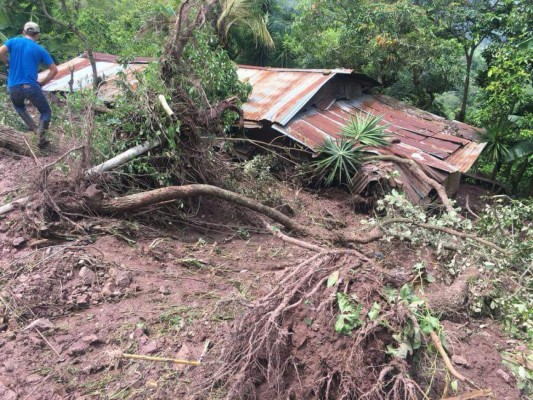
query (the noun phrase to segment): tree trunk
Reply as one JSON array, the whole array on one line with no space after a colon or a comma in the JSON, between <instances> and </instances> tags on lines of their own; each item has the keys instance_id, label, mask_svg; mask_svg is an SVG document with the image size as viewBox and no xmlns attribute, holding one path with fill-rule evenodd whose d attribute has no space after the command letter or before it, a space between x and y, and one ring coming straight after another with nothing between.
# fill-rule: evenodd
<instances>
[{"instance_id":1,"label":"tree trunk","mask_svg":"<svg viewBox=\"0 0 533 400\"><path fill-rule=\"evenodd\" d=\"M512 190L511 194L516 195L518 191L518 187L520 183L529 164L529 161L527 157L526 157L524 161L520 165L515 175L512 179Z\"/></svg>"},{"instance_id":2,"label":"tree trunk","mask_svg":"<svg viewBox=\"0 0 533 400\"><path fill-rule=\"evenodd\" d=\"M494 166L492 171L490 179L493 181L496 181L496 178L502 166L502 163L499 161L497 161ZM491 192L494 192L496 185L494 182L491 189Z\"/></svg>"},{"instance_id":3,"label":"tree trunk","mask_svg":"<svg viewBox=\"0 0 533 400\"><path fill-rule=\"evenodd\" d=\"M20 132L10 127L4 125L0 125L0 147L8 149L18 154L32 157L33 155L38 156L40 155L40 150L36 142L36 138L30 133L26 133Z\"/></svg>"},{"instance_id":4,"label":"tree trunk","mask_svg":"<svg viewBox=\"0 0 533 400\"><path fill-rule=\"evenodd\" d=\"M471 70L474 53L475 48L467 49L465 47L466 65L466 74L464 82L463 93L461 107L459 114L457 116L457 120L463 122L465 121L467 104L468 96L469 93L470 77Z\"/></svg>"},{"instance_id":5,"label":"tree trunk","mask_svg":"<svg viewBox=\"0 0 533 400\"><path fill-rule=\"evenodd\" d=\"M264 205L254 200L233 192L214 186L202 184L192 184L181 186L171 186L125 196L103 200L93 201L87 198L83 204L74 204L72 203L64 204L64 209L71 212L79 212L83 210L90 210L100 214L114 215L121 214L148 206L174 200L202 196L208 196L222 199L261 213L289 229L302 234L310 234L306 228L280 212L270 207Z\"/></svg>"}]
</instances>

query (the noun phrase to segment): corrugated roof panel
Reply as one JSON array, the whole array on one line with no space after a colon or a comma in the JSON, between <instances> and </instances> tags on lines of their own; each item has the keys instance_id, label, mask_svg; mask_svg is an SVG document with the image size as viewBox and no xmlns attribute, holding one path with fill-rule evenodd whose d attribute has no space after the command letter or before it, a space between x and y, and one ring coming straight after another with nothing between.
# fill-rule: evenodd
<instances>
[{"instance_id":1,"label":"corrugated roof panel","mask_svg":"<svg viewBox=\"0 0 533 400\"><path fill-rule=\"evenodd\" d=\"M143 70L152 59L146 58L135 58L126 68L121 64L117 63L118 57L113 55L101 53L93 53L96 64L97 72L99 77L104 78L104 83L100 88L99 93L99 97L106 101L112 101L119 94L119 89L115 83L119 72L125 72L127 80L129 84L135 87L137 82L134 72ZM59 91L66 92L70 91L69 82L71 79L71 69L73 69L73 90L79 90L87 87L92 86L93 80L92 68L86 55L75 58L58 66L58 73L53 80L43 87L44 91L52 92ZM49 71L44 71L39 74L39 78L43 78Z\"/></svg>"},{"instance_id":2,"label":"corrugated roof panel","mask_svg":"<svg viewBox=\"0 0 533 400\"><path fill-rule=\"evenodd\" d=\"M467 172L475 162L479 156L486 145L486 143L481 143L471 142L460 149L445 160L450 164L455 166L459 171L463 172Z\"/></svg>"},{"instance_id":3,"label":"corrugated roof panel","mask_svg":"<svg viewBox=\"0 0 533 400\"><path fill-rule=\"evenodd\" d=\"M335 75L334 73L305 72L288 70L278 71L259 69L239 68L238 73L240 79L251 84L253 88L251 96L243 106L244 119L256 121L266 120L277 123L286 124L312 97L321 87Z\"/></svg>"}]
</instances>

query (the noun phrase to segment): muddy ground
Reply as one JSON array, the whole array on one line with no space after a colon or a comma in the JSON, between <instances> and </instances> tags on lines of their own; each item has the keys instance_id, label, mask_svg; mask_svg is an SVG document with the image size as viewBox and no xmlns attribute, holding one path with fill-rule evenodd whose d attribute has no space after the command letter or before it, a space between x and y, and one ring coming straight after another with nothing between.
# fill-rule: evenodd
<instances>
[{"instance_id":1,"label":"muddy ground","mask_svg":"<svg viewBox=\"0 0 533 400\"><path fill-rule=\"evenodd\" d=\"M21 223L22 209L0 220L0 399L159 399L184 398L191 394L191 367L151 361L123 359L118 356L125 353L198 360L222 339L235 317L242 313L248 303L269 291L284 272L288 271L310 256L310 251L285 243L269 234L245 212L205 200L191 224L171 220L147 223L142 218L125 221L99 220L100 229L87 237L76 233L48 242L27 236ZM501 362L500 352L517 345L505 337L497 325L491 321L463 319L444 322L448 345L458 370L482 388L491 388L496 399L520 399L514 378ZM286 187L285 194L299 221L323 229L357 229L363 216L354 212L348 195L339 191L318 194ZM38 169L32 159L0 153L0 204L8 202L29 184L32 176ZM406 244L395 242L365 246L363 251L386 268L410 270L420 257ZM314 327L302 325L297 341L312 340ZM335 355L321 353L320 347L310 346L319 358L330 358ZM431 250L422 255L431 261ZM335 335L332 325L318 329L329 329Z\"/></svg>"}]
</instances>

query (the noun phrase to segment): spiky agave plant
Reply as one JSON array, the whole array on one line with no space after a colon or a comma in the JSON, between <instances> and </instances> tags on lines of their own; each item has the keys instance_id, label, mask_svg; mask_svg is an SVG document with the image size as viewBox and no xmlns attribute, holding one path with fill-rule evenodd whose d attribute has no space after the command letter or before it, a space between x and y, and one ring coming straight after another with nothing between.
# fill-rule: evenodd
<instances>
[{"instance_id":1,"label":"spiky agave plant","mask_svg":"<svg viewBox=\"0 0 533 400\"><path fill-rule=\"evenodd\" d=\"M322 181L328 186L336 181L342 183L349 183L353 178L362 162L365 155L366 148L370 146L377 147L387 146L390 144L386 139L386 135L384 131L387 126L379 126L382 116L376 117L372 116L364 117L356 116L356 118L351 120L341 131L341 138L337 139L327 138L321 145L316 148L319 158L311 164L314 177Z\"/></svg>"},{"instance_id":2,"label":"spiky agave plant","mask_svg":"<svg viewBox=\"0 0 533 400\"><path fill-rule=\"evenodd\" d=\"M355 174L360 166L363 153L360 146L355 145L354 141L343 138L335 140L328 137L316 150L319 154L320 158L312 163L313 175L329 186L335 181L342 182L349 182Z\"/></svg>"},{"instance_id":3,"label":"spiky agave plant","mask_svg":"<svg viewBox=\"0 0 533 400\"><path fill-rule=\"evenodd\" d=\"M389 145L385 131L388 126L380 125L379 124L382 120L382 116L365 115L367 116L357 115L349 121L347 125L342 128L341 135L362 145L380 147Z\"/></svg>"}]
</instances>

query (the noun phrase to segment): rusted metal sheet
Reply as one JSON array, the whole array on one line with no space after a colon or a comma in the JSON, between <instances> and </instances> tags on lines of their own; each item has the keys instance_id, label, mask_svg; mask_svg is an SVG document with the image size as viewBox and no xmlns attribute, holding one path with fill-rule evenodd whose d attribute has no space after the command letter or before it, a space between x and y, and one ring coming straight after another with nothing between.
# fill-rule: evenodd
<instances>
[{"instance_id":1,"label":"rusted metal sheet","mask_svg":"<svg viewBox=\"0 0 533 400\"><path fill-rule=\"evenodd\" d=\"M310 101L329 82L336 76L340 75L354 79L358 84L361 91L361 85L369 88L380 84L366 75L354 73L351 69L318 69L314 70L300 69L275 68L240 65L238 69L239 79L243 82L247 82L252 86L253 90L249 99L243 106L245 120L260 121L267 121L284 125ZM344 87L343 83L339 82L340 87L345 91L341 97L348 97L352 96L351 89ZM335 91L335 87L330 89Z\"/></svg>"},{"instance_id":2,"label":"rusted metal sheet","mask_svg":"<svg viewBox=\"0 0 533 400\"><path fill-rule=\"evenodd\" d=\"M151 60L148 58L136 58L126 66L118 63L118 57L113 55L101 53L93 53L96 64L97 72L99 77L103 78L104 82L100 88L98 96L105 101L112 101L118 94L120 90L116 84L116 80L119 72L125 73L127 82L133 87L136 87L137 81L134 73L143 70ZM69 81L73 78L73 90L80 90L92 86L93 82L93 77L92 68L86 54L84 54L58 66L58 73L53 80L43 87L43 90L49 92L66 92L70 91ZM44 71L39 74L39 78L43 78L48 72Z\"/></svg>"},{"instance_id":3,"label":"rusted metal sheet","mask_svg":"<svg viewBox=\"0 0 533 400\"><path fill-rule=\"evenodd\" d=\"M342 127L346 125L352 117L360 112L354 107L349 108L349 102L341 101L325 111L314 109L300 113L282 128L299 142L314 150L319 145L328 137L335 138L339 137ZM401 135L402 130L396 126L390 125L387 131L399 142L383 149L374 149L381 154L391 154L415 160L423 164L449 173L457 171L456 167L444 160L451 154L450 146L456 147L455 143L438 148L431 143L423 143L428 137L418 134L415 137L423 140L418 141L412 138ZM383 119L387 120L386 114Z\"/></svg>"},{"instance_id":4,"label":"rusted metal sheet","mask_svg":"<svg viewBox=\"0 0 533 400\"><path fill-rule=\"evenodd\" d=\"M446 161L450 164L455 166L458 170L464 173L470 169L477 159L486 145L486 143L482 143L470 142L465 146L460 149L449 157Z\"/></svg>"}]
</instances>

